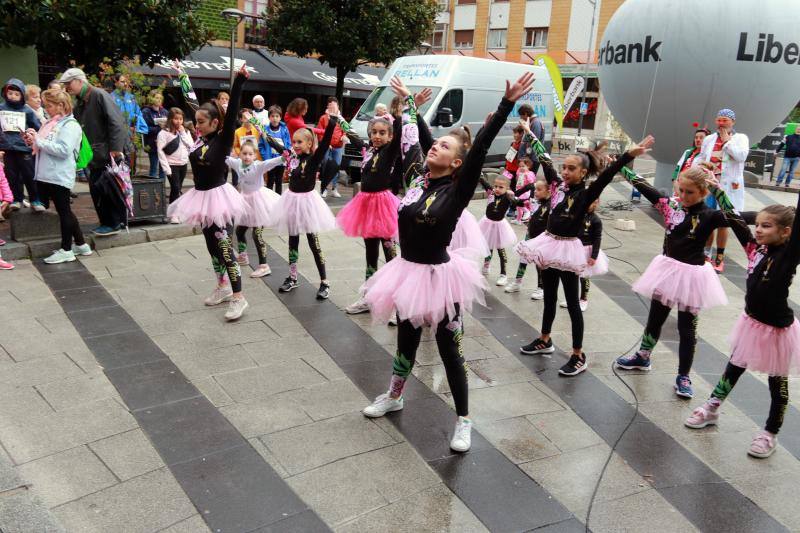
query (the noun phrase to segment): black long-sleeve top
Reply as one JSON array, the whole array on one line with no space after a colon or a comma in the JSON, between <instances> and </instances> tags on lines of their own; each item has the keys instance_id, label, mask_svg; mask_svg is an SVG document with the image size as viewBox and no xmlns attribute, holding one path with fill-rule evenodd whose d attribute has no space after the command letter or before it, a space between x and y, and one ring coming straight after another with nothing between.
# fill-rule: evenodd
<instances>
[{"instance_id":1,"label":"black long-sleeve top","mask_svg":"<svg viewBox=\"0 0 800 533\"><path fill-rule=\"evenodd\" d=\"M532 212L528 223L527 238L531 239L536 237L543 233L547 228L550 211L550 206L549 199L537 204L539 206Z\"/></svg>"},{"instance_id":2,"label":"black long-sleeve top","mask_svg":"<svg viewBox=\"0 0 800 533\"><path fill-rule=\"evenodd\" d=\"M602 220L594 213L587 213L584 219L583 227L579 235L580 240L584 246L592 246L591 258L597 259L600 250L602 238Z\"/></svg>"},{"instance_id":3,"label":"black long-sleeve top","mask_svg":"<svg viewBox=\"0 0 800 533\"><path fill-rule=\"evenodd\" d=\"M476 188L486 156L492 142L504 124L514 104L504 98L487 126L476 135L472 146L465 157L457 177L450 175L434 179L428 179L426 185L410 189L402 201L399 213L399 236L402 258L408 261L425 264L441 264L449 261L448 248L459 217L470 201Z\"/></svg>"},{"instance_id":4,"label":"black long-sleeve top","mask_svg":"<svg viewBox=\"0 0 800 533\"><path fill-rule=\"evenodd\" d=\"M542 160L542 167L547 181L551 188L551 211L548 221L547 231L557 236L566 237L577 237L581 230L589 205L597 199L616 174L627 164L634 159L631 155L625 153L612 163L608 165L592 183L587 186L585 182L574 185L565 186L549 159Z\"/></svg>"},{"instance_id":5,"label":"black long-sleeve top","mask_svg":"<svg viewBox=\"0 0 800 533\"><path fill-rule=\"evenodd\" d=\"M230 153L233 145L237 114L239 110L243 86L246 78L239 73L235 79L231 92L228 106L223 123L222 130L200 138L198 147L190 153L189 158L194 178L196 190L209 190L224 185L226 181L228 170L225 159Z\"/></svg>"},{"instance_id":6,"label":"black long-sleeve top","mask_svg":"<svg viewBox=\"0 0 800 533\"><path fill-rule=\"evenodd\" d=\"M315 188L317 171L327 152L336 126L338 121L337 117L331 116L328 125L325 130L323 137L315 151L311 154L307 154L293 155L289 162L289 190L296 193L303 193L313 191Z\"/></svg>"},{"instance_id":7,"label":"black long-sleeve top","mask_svg":"<svg viewBox=\"0 0 800 533\"><path fill-rule=\"evenodd\" d=\"M393 172L393 169L399 161L403 122L399 118L394 121L392 139L390 143L377 149L369 148L362 162L361 173L361 192L380 192L390 189L397 178ZM367 146L357 135L349 133L348 137L356 149L361 150Z\"/></svg>"},{"instance_id":8,"label":"black long-sleeve top","mask_svg":"<svg viewBox=\"0 0 800 533\"><path fill-rule=\"evenodd\" d=\"M506 194L499 197L495 196L492 191L493 189L490 183L484 178L480 176L479 182L489 194L485 214L486 218L493 221L499 221L503 220L511 207L523 204L523 202Z\"/></svg>"}]
</instances>

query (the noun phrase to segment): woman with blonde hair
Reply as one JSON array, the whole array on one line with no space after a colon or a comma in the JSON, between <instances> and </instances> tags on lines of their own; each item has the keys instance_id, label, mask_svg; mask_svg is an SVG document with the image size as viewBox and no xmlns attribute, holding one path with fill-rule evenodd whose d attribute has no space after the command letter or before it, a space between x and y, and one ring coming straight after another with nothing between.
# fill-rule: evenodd
<instances>
[{"instance_id":1,"label":"woman with blonde hair","mask_svg":"<svg viewBox=\"0 0 800 533\"><path fill-rule=\"evenodd\" d=\"M150 165L149 174L151 178L159 177L164 179L165 173L163 168L159 168L159 157L157 149L157 140L159 133L165 126L167 121L168 111L163 106L163 94L158 90L153 90L148 94L147 101L147 105L141 112L148 127L148 131L144 136L144 143L145 149L148 153Z\"/></svg>"}]
</instances>

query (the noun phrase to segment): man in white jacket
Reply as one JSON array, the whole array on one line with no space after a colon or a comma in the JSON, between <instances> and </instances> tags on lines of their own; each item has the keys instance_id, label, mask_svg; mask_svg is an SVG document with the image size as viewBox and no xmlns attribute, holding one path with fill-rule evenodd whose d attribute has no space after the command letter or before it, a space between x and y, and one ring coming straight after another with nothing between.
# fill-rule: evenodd
<instances>
[{"instance_id":1,"label":"man in white jacket","mask_svg":"<svg viewBox=\"0 0 800 533\"><path fill-rule=\"evenodd\" d=\"M723 109L718 112L716 120L717 131L704 139L700 153L695 159L693 167L707 161L714 166L714 173L717 177L723 189L736 209L740 211L744 210L744 171L745 161L749 152L749 138L744 134L735 132L734 127L736 117L734 112L730 109ZM713 261L713 265L716 271L721 273L724 269L724 254L728 236L728 230L720 227L717 231L717 243L716 256ZM711 247L713 243L713 232L706 244L706 255L707 261L711 262ZM707 202L710 208L718 208L713 195L709 195Z\"/></svg>"}]
</instances>

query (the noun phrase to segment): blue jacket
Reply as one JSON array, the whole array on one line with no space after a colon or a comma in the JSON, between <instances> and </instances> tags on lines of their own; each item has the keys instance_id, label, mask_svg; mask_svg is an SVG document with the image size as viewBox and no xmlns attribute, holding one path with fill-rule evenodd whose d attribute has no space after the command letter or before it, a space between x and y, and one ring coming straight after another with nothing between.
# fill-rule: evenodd
<instances>
[{"instance_id":1,"label":"blue jacket","mask_svg":"<svg viewBox=\"0 0 800 533\"><path fill-rule=\"evenodd\" d=\"M269 123L266 123L267 133L281 142L285 146L286 150L291 150L291 140L288 128L282 120L275 131ZM282 155L267 144L267 155L262 155L265 160L270 159Z\"/></svg>"},{"instance_id":2,"label":"blue jacket","mask_svg":"<svg viewBox=\"0 0 800 533\"><path fill-rule=\"evenodd\" d=\"M785 145L786 148L785 155L786 158L793 158L800 157L800 134L795 133L791 135L786 136L776 150L776 153L781 151Z\"/></svg>"},{"instance_id":3,"label":"blue jacket","mask_svg":"<svg viewBox=\"0 0 800 533\"><path fill-rule=\"evenodd\" d=\"M0 111L16 112L25 114L25 129L32 128L38 131L41 126L41 124L34 111L25 102L25 85L18 79L12 78L2 87L2 95L5 101L0 106ZM20 132L14 131L10 131L4 132L0 131L0 151L14 151L18 152L31 153L32 149L26 145ZM22 93L22 99L18 102L11 102L6 99L6 92L10 87Z\"/></svg>"},{"instance_id":4,"label":"blue jacket","mask_svg":"<svg viewBox=\"0 0 800 533\"><path fill-rule=\"evenodd\" d=\"M128 126L134 126L136 133L143 134L148 133L148 126L144 119L142 112L132 93L128 92L122 93L118 90L114 90L111 95L117 105L122 112Z\"/></svg>"},{"instance_id":5,"label":"blue jacket","mask_svg":"<svg viewBox=\"0 0 800 533\"><path fill-rule=\"evenodd\" d=\"M59 120L46 138L39 136L36 142L38 149L35 166L35 180L41 181L61 186L70 189L74 186L76 173L76 161L80 148L82 137L82 129L79 123L71 114Z\"/></svg>"},{"instance_id":6,"label":"blue jacket","mask_svg":"<svg viewBox=\"0 0 800 533\"><path fill-rule=\"evenodd\" d=\"M156 146L156 140L158 135L162 128L153 120L156 118L167 118L168 112L166 108L162 107L156 111L150 106L146 106L142 111L142 115L148 127L148 132L145 134L144 139L145 145L150 147L155 154Z\"/></svg>"}]
</instances>

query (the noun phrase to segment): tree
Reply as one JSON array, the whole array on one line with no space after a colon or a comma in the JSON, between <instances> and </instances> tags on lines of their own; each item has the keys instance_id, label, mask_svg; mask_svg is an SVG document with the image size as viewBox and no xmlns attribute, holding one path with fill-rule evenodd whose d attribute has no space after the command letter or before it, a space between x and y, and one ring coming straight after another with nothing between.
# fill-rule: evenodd
<instances>
[{"instance_id":1,"label":"tree","mask_svg":"<svg viewBox=\"0 0 800 533\"><path fill-rule=\"evenodd\" d=\"M276 0L266 14L266 46L277 53L288 51L303 57L318 54L318 60L335 68L337 76L336 95L341 101L345 75L360 65L370 62L386 64L418 47L432 32L437 11L437 0Z\"/></svg>"},{"instance_id":2,"label":"tree","mask_svg":"<svg viewBox=\"0 0 800 533\"><path fill-rule=\"evenodd\" d=\"M142 63L152 64L160 60L186 56L192 51L206 44L212 36L193 11L196 1L186 0L0 0L0 31L5 45L34 46L43 55L63 65L73 64L84 67L87 72L97 72L105 57L114 62L128 58L138 57Z\"/></svg>"}]
</instances>

